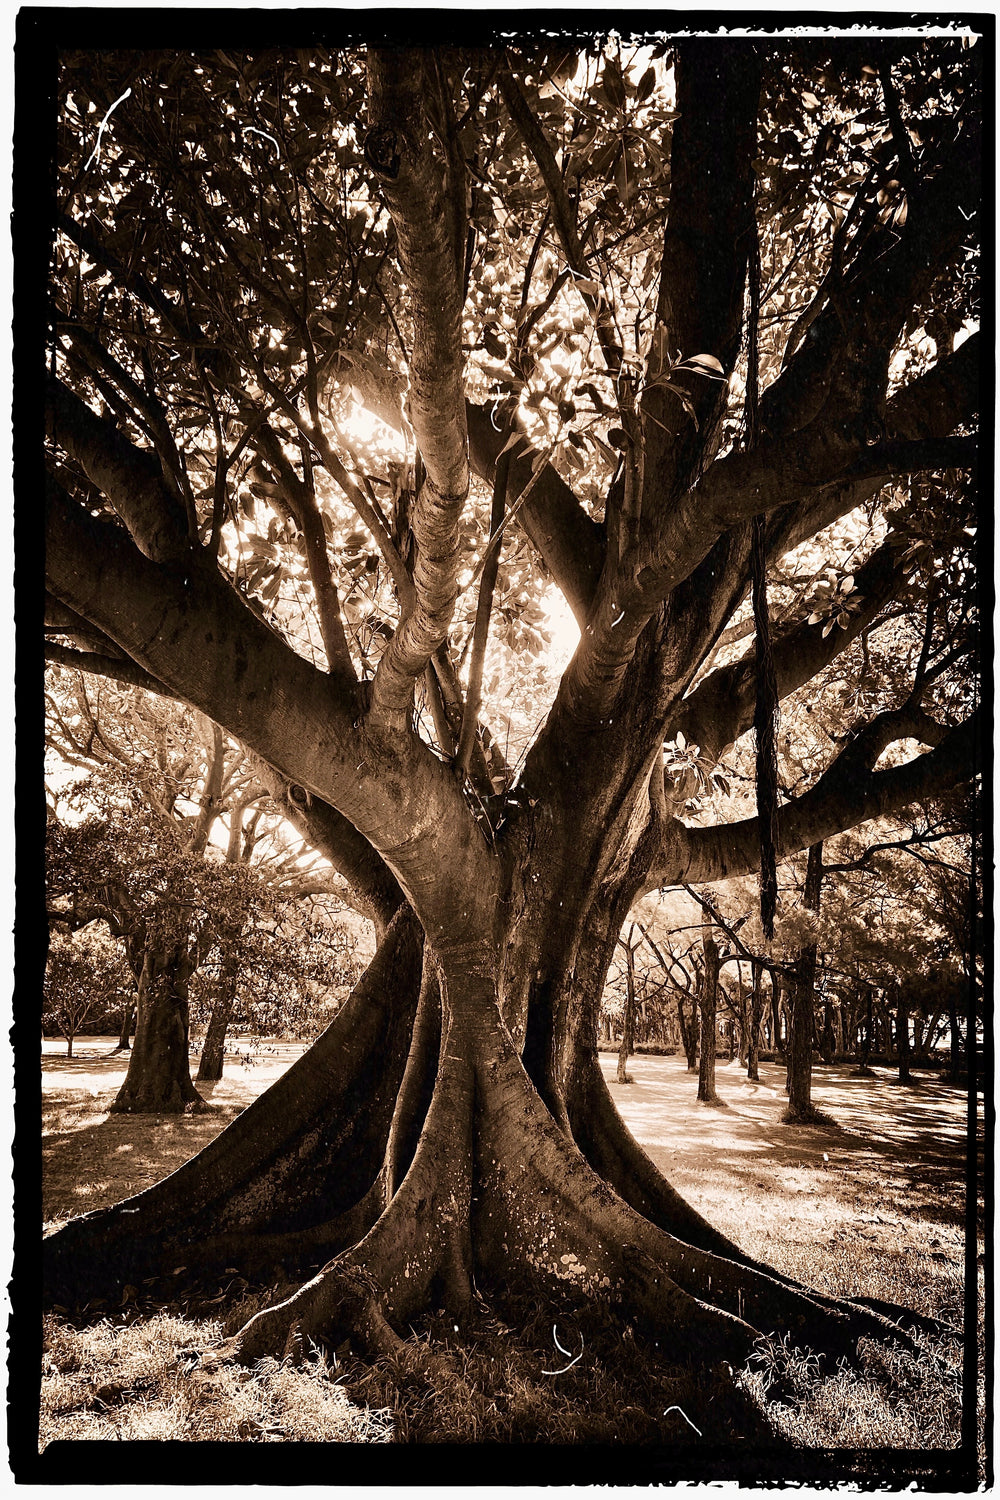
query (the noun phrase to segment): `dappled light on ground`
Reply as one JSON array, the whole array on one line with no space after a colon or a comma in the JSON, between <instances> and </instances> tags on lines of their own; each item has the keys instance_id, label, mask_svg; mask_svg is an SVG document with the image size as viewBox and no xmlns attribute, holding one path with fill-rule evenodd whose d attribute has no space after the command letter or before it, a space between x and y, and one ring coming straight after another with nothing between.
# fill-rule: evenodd
<instances>
[{"instance_id":1,"label":"dappled light on ground","mask_svg":"<svg viewBox=\"0 0 1000 1500\"><path fill-rule=\"evenodd\" d=\"M907 1303L913 1276L912 1251L920 1252L924 1278L953 1283L949 1298L957 1316L960 1309L965 1206L967 1101L964 1090L919 1073L911 1086L899 1086L891 1069L878 1069L873 1077L859 1077L850 1064L816 1065L812 1100L831 1125L783 1124L785 1069L761 1062L759 1085L747 1081L739 1061L718 1064L717 1089L724 1108L707 1107L696 1101L697 1075L687 1071L683 1057L633 1056L628 1065L633 1084L616 1083L617 1055L605 1052L600 1062L617 1107L650 1157L688 1201L751 1254L832 1293L851 1293L863 1274L880 1276L887 1297Z\"/></svg>"}]
</instances>

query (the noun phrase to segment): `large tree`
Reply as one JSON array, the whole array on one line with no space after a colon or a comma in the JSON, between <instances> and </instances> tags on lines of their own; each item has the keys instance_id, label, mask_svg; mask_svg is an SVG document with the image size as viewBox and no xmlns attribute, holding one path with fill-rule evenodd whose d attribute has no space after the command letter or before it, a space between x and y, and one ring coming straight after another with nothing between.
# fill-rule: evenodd
<instances>
[{"instance_id":1,"label":"large tree","mask_svg":"<svg viewBox=\"0 0 1000 1500\"><path fill-rule=\"evenodd\" d=\"M126 1204L70 1222L44 1245L50 1295L62 1300L184 1265L303 1268L302 1289L254 1317L236 1340L244 1359L347 1333L374 1351L392 1350L415 1313L515 1290L557 1302L583 1296L711 1358L743 1359L762 1329L840 1353L866 1332L896 1336L900 1309L832 1302L755 1263L688 1206L638 1149L613 1106L595 1056L600 995L622 921L640 891L762 871L766 902L776 859L974 775L977 743L960 642L930 662L920 654L932 571L970 546L978 382L974 253L980 185L978 52L950 39L640 40L542 50L531 38L484 47L74 54L62 58L47 394L47 616L53 655L192 703L271 767L295 817L373 915L381 944L350 1000L303 1059L185 1168ZM769 738L776 701L811 692L886 619L897 637L897 677L850 712L799 791ZM540 710L519 697L514 653L535 644L558 592L581 627L577 650ZM755 725L760 813L737 797L712 821L690 815L691 778ZM817 550L837 576L837 607L817 602L795 560Z\"/></svg>"}]
</instances>

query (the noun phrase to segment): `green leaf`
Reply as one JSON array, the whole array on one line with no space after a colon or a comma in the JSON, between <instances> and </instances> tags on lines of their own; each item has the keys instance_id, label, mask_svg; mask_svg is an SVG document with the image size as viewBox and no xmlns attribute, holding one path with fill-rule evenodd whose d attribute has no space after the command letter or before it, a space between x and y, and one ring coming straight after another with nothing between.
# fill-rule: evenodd
<instances>
[{"instance_id":1,"label":"green leaf","mask_svg":"<svg viewBox=\"0 0 1000 1500\"><path fill-rule=\"evenodd\" d=\"M624 79L620 69L614 60L609 60L605 65L602 81L603 92L610 103L616 108L620 109L625 105L626 95Z\"/></svg>"}]
</instances>

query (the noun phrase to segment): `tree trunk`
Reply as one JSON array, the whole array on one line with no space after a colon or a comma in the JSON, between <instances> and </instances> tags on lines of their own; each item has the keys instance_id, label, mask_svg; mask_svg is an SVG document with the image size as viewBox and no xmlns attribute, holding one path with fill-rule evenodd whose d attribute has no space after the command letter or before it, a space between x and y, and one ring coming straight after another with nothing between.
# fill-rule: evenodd
<instances>
[{"instance_id":1,"label":"tree trunk","mask_svg":"<svg viewBox=\"0 0 1000 1500\"><path fill-rule=\"evenodd\" d=\"M131 1047L131 1036L133 1024L135 1017L135 1002L130 1000L123 1008L123 1017L118 1040L115 1051L129 1051Z\"/></svg>"},{"instance_id":2,"label":"tree trunk","mask_svg":"<svg viewBox=\"0 0 1000 1500\"><path fill-rule=\"evenodd\" d=\"M226 1037L235 1002L238 976L232 951L227 949L222 959L217 992L205 1036L196 1077L196 1082L214 1082L221 1079L223 1067Z\"/></svg>"},{"instance_id":3,"label":"tree trunk","mask_svg":"<svg viewBox=\"0 0 1000 1500\"><path fill-rule=\"evenodd\" d=\"M697 1031L697 1025L695 1015L695 1002L692 1000L692 1013L689 1019L685 1010L685 997L682 993L678 992L676 1005L678 1025L682 1046L685 1054L687 1071L694 1072L697 1067L697 1054L698 1050Z\"/></svg>"},{"instance_id":4,"label":"tree trunk","mask_svg":"<svg viewBox=\"0 0 1000 1500\"><path fill-rule=\"evenodd\" d=\"M785 1062L785 1045L782 1027L781 983L777 982L772 970L770 1014L771 1018L772 1048L775 1062Z\"/></svg>"},{"instance_id":5,"label":"tree trunk","mask_svg":"<svg viewBox=\"0 0 1000 1500\"><path fill-rule=\"evenodd\" d=\"M815 1117L811 1099L812 1052L814 1025L814 998L817 963L817 947L815 943L806 943L801 949L795 967L791 1022L787 1064L787 1086L789 1102L784 1118L789 1122L805 1122ZM809 849L803 905L809 912L819 911L821 891L823 846L821 841Z\"/></svg>"},{"instance_id":6,"label":"tree trunk","mask_svg":"<svg viewBox=\"0 0 1000 1500\"><path fill-rule=\"evenodd\" d=\"M828 1065L833 1061L835 1050L835 1040L833 1018L833 1004L828 998L824 997L823 1006L823 1026L819 1046L820 1055L823 1062Z\"/></svg>"},{"instance_id":7,"label":"tree trunk","mask_svg":"<svg viewBox=\"0 0 1000 1500\"><path fill-rule=\"evenodd\" d=\"M896 984L896 1028L898 1071L898 1081L901 1085L910 1083L910 1048L908 1008L904 985Z\"/></svg>"},{"instance_id":8,"label":"tree trunk","mask_svg":"<svg viewBox=\"0 0 1000 1500\"><path fill-rule=\"evenodd\" d=\"M72 1221L45 1241L46 1295L66 1306L99 1295L115 1298L125 1283L157 1276L174 1296L178 1263L192 1276L231 1266L258 1275L277 1265L303 1279L298 1292L253 1316L224 1352L242 1360L300 1355L311 1339L338 1343L346 1337L372 1355L397 1354L410 1319L442 1305L460 1326L472 1295L525 1294L564 1306L568 1297L681 1341L701 1360L744 1361L763 1328L787 1329L798 1345L848 1356L862 1333L906 1339L877 1309L831 1302L752 1262L678 1196L631 1138L610 1098L595 1055L600 997L621 914L612 910L593 943L578 933L573 966L559 947L549 951L550 979L505 948L504 982L498 989L499 958L488 945L430 949L421 963L420 927L406 908L393 920L371 966L323 1036L197 1157L129 1202ZM528 1022L517 985L534 1006L549 1008L549 1025ZM717 981L717 949L709 937L707 999ZM518 1052L517 1036L531 1042L533 1077ZM712 1018L704 1039L711 1056Z\"/></svg>"},{"instance_id":9,"label":"tree trunk","mask_svg":"<svg viewBox=\"0 0 1000 1500\"><path fill-rule=\"evenodd\" d=\"M630 930L626 943L626 995L623 1013L622 1035L617 1064L617 1082L622 1085L633 1082L627 1071L627 1064L634 1047L634 1031L636 1008L634 950L631 944L632 931Z\"/></svg>"},{"instance_id":10,"label":"tree trunk","mask_svg":"<svg viewBox=\"0 0 1000 1500\"><path fill-rule=\"evenodd\" d=\"M715 1079L716 1059L716 1030L720 957L717 944L710 935L711 928L705 924L703 940L704 966L700 996L701 1023L699 1080L697 1098L701 1102L715 1104L720 1102L717 1095Z\"/></svg>"},{"instance_id":11,"label":"tree trunk","mask_svg":"<svg viewBox=\"0 0 1000 1500\"><path fill-rule=\"evenodd\" d=\"M958 1081L962 1073L962 1040L958 1006L954 986L949 984L947 1006L950 1030L950 1048L949 1075L952 1081Z\"/></svg>"},{"instance_id":12,"label":"tree trunk","mask_svg":"<svg viewBox=\"0 0 1000 1500\"><path fill-rule=\"evenodd\" d=\"M148 1114L197 1112L208 1108L191 1081L189 1055L188 985L193 965L184 940L165 940L150 936L146 943L138 995L136 1034L126 1075L110 1111Z\"/></svg>"},{"instance_id":13,"label":"tree trunk","mask_svg":"<svg viewBox=\"0 0 1000 1500\"><path fill-rule=\"evenodd\" d=\"M747 1035L747 1078L754 1082L759 1082L759 1052L762 1005L761 985L763 969L762 964L756 961L752 963L751 974L750 1014Z\"/></svg>"},{"instance_id":14,"label":"tree trunk","mask_svg":"<svg viewBox=\"0 0 1000 1500\"><path fill-rule=\"evenodd\" d=\"M871 987L866 987L863 1015L858 1029L857 1062L857 1071L864 1073L870 1072L869 1061L872 1049L874 1019Z\"/></svg>"}]
</instances>

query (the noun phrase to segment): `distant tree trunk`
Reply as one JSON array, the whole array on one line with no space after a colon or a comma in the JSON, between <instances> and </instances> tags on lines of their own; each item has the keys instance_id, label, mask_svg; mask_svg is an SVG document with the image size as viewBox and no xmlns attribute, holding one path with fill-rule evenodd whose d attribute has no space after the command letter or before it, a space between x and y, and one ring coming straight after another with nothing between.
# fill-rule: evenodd
<instances>
[{"instance_id":1,"label":"distant tree trunk","mask_svg":"<svg viewBox=\"0 0 1000 1500\"><path fill-rule=\"evenodd\" d=\"M179 1113L208 1109L191 1080L188 1050L189 1029L188 986L194 963L183 939L159 939L151 936L147 941L138 995L136 1035L126 1075L110 1112L153 1113Z\"/></svg>"},{"instance_id":2,"label":"distant tree trunk","mask_svg":"<svg viewBox=\"0 0 1000 1500\"><path fill-rule=\"evenodd\" d=\"M918 1058L923 1056L925 1033L926 1014L922 1008L918 1008L913 1015L913 1055Z\"/></svg>"},{"instance_id":3,"label":"distant tree trunk","mask_svg":"<svg viewBox=\"0 0 1000 1500\"><path fill-rule=\"evenodd\" d=\"M763 966L758 960L752 963L751 976L750 1015L747 1031L747 1078L755 1082L759 1082L759 1051L762 1002L761 986Z\"/></svg>"},{"instance_id":4,"label":"distant tree trunk","mask_svg":"<svg viewBox=\"0 0 1000 1500\"><path fill-rule=\"evenodd\" d=\"M949 1075L952 1080L956 1081L960 1078L962 1070L962 1041L955 987L951 984L948 990L947 1007L950 1030L950 1052Z\"/></svg>"},{"instance_id":5,"label":"distant tree trunk","mask_svg":"<svg viewBox=\"0 0 1000 1500\"><path fill-rule=\"evenodd\" d=\"M113 932L123 940L129 967L138 986L143 968L145 948L145 931L142 927L126 928L119 922L109 923ZM122 1020L118 1041L114 1050L128 1052L131 1048L131 1038L136 1018L137 998L134 992L124 1003Z\"/></svg>"},{"instance_id":6,"label":"distant tree trunk","mask_svg":"<svg viewBox=\"0 0 1000 1500\"><path fill-rule=\"evenodd\" d=\"M785 1119L791 1122L807 1121L815 1115L811 1100L812 1051L814 1027L814 997L817 962L817 945L813 942L803 945L796 962L787 1068L787 1085L789 1101ZM821 840L809 848L804 895L805 910L819 912L823 867L822 861L823 844Z\"/></svg>"},{"instance_id":7,"label":"distant tree trunk","mask_svg":"<svg viewBox=\"0 0 1000 1500\"><path fill-rule=\"evenodd\" d=\"M898 1071L898 1081L901 1085L910 1083L910 1049L908 1009L904 985L896 984L896 1028Z\"/></svg>"},{"instance_id":8,"label":"distant tree trunk","mask_svg":"<svg viewBox=\"0 0 1000 1500\"><path fill-rule=\"evenodd\" d=\"M772 1043L771 1049L773 1053L775 1061L784 1062L785 1052L782 1027L781 982L776 980L772 970L771 1000L770 1008Z\"/></svg>"},{"instance_id":9,"label":"distant tree trunk","mask_svg":"<svg viewBox=\"0 0 1000 1500\"><path fill-rule=\"evenodd\" d=\"M626 950L626 994L623 1017L622 1036L617 1065L617 1083L627 1084L633 1081L627 1072L627 1061L634 1047L634 1032L636 1009L634 951L631 941L633 928L631 928L625 944Z\"/></svg>"},{"instance_id":10,"label":"distant tree trunk","mask_svg":"<svg viewBox=\"0 0 1000 1500\"><path fill-rule=\"evenodd\" d=\"M196 1078L197 1082L216 1082L222 1075L226 1037L235 1002L238 976L234 955L227 949L222 960L217 993L206 1032Z\"/></svg>"},{"instance_id":11,"label":"distant tree trunk","mask_svg":"<svg viewBox=\"0 0 1000 1500\"><path fill-rule=\"evenodd\" d=\"M678 992L677 1001L677 1016L681 1042L686 1058L687 1071L692 1072L696 1070L697 1064L697 1027L695 1005L693 1001L690 1020L685 1011L685 996Z\"/></svg>"},{"instance_id":12,"label":"distant tree trunk","mask_svg":"<svg viewBox=\"0 0 1000 1500\"><path fill-rule=\"evenodd\" d=\"M824 998L824 1019L819 1048L822 1061L828 1065L833 1061L835 1050L835 1040L833 1022L834 1007L829 999Z\"/></svg>"},{"instance_id":13,"label":"distant tree trunk","mask_svg":"<svg viewBox=\"0 0 1000 1500\"><path fill-rule=\"evenodd\" d=\"M860 1072L870 1072L869 1061L872 1049L874 1019L872 994L871 987L866 987L863 1017L858 1029L857 1066Z\"/></svg>"},{"instance_id":14,"label":"distant tree trunk","mask_svg":"<svg viewBox=\"0 0 1000 1500\"><path fill-rule=\"evenodd\" d=\"M699 1080L697 1098L700 1102L718 1103L715 1081L717 1005L718 1001L718 981L720 958L718 946L711 936L711 928L706 921L703 930L704 969L700 994L701 1030Z\"/></svg>"},{"instance_id":15,"label":"distant tree trunk","mask_svg":"<svg viewBox=\"0 0 1000 1500\"><path fill-rule=\"evenodd\" d=\"M136 1009L134 1000L128 1000L123 1007L123 1018L118 1041L115 1051L129 1051L131 1045L130 1040Z\"/></svg>"}]
</instances>

